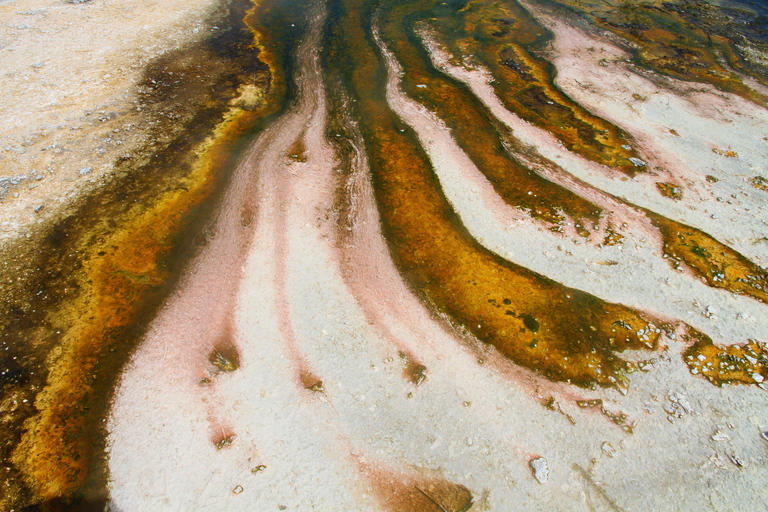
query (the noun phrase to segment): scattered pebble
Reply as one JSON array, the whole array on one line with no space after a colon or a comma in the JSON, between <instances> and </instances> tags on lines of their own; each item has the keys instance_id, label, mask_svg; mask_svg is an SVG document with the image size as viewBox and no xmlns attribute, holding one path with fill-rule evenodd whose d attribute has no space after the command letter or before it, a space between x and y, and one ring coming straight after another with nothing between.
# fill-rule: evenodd
<instances>
[{"instance_id":1,"label":"scattered pebble","mask_svg":"<svg viewBox=\"0 0 768 512\"><path fill-rule=\"evenodd\" d=\"M612 458L613 458L616 453L616 449L608 442L604 442L601 447L602 451L607 455Z\"/></svg>"},{"instance_id":2,"label":"scattered pebble","mask_svg":"<svg viewBox=\"0 0 768 512\"><path fill-rule=\"evenodd\" d=\"M89 174L92 170L92 168L90 167L86 167L79 169L79 174L82 176Z\"/></svg>"},{"instance_id":3,"label":"scattered pebble","mask_svg":"<svg viewBox=\"0 0 768 512\"><path fill-rule=\"evenodd\" d=\"M544 484L548 481L549 473L548 464L546 458L540 457L530 461L530 465L533 471L534 476L539 483Z\"/></svg>"},{"instance_id":4,"label":"scattered pebble","mask_svg":"<svg viewBox=\"0 0 768 512\"><path fill-rule=\"evenodd\" d=\"M731 438L727 435L728 434L719 430L714 431L716 432L710 437L715 441L724 441L729 439Z\"/></svg>"},{"instance_id":5,"label":"scattered pebble","mask_svg":"<svg viewBox=\"0 0 768 512\"><path fill-rule=\"evenodd\" d=\"M239 494L243 492L244 489L243 488L240 484L233 489L233 493L235 494Z\"/></svg>"}]
</instances>

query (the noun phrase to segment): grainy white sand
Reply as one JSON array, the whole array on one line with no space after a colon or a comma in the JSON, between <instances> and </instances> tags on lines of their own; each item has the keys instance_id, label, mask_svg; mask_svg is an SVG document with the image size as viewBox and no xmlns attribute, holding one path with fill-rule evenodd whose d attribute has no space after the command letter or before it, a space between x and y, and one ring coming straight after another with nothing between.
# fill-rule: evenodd
<instances>
[{"instance_id":1,"label":"grainy white sand","mask_svg":"<svg viewBox=\"0 0 768 512\"><path fill-rule=\"evenodd\" d=\"M59 0L3 0L0 4L0 172L0 178L14 178L15 184L0 185L0 244L17 239L44 222L58 217L76 198L94 191L110 176L116 157L130 152L146 141L150 127L141 125L135 107L136 87L147 63L189 41L202 40L212 29L205 20L217 6L217 1L166 0L162 1L124 0L117 2L98 0L75 4Z\"/></svg>"}]
</instances>

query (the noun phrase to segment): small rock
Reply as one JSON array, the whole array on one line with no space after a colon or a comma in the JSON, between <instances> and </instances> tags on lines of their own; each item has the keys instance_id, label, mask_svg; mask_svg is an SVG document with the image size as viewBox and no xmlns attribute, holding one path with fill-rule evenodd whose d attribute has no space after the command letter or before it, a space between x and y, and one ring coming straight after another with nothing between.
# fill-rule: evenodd
<instances>
[{"instance_id":1,"label":"small rock","mask_svg":"<svg viewBox=\"0 0 768 512\"><path fill-rule=\"evenodd\" d=\"M548 481L549 473L548 464L545 458L540 457L530 461L530 465L533 471L534 476L539 483L543 484Z\"/></svg>"},{"instance_id":2,"label":"small rock","mask_svg":"<svg viewBox=\"0 0 768 512\"><path fill-rule=\"evenodd\" d=\"M711 437L714 441L724 441L730 439L728 435L718 429L715 432Z\"/></svg>"},{"instance_id":3,"label":"small rock","mask_svg":"<svg viewBox=\"0 0 768 512\"><path fill-rule=\"evenodd\" d=\"M79 174L82 176L89 174L92 170L92 168L90 167L84 167L79 170Z\"/></svg>"},{"instance_id":4,"label":"small rock","mask_svg":"<svg viewBox=\"0 0 768 512\"><path fill-rule=\"evenodd\" d=\"M41 204L34 208L34 210L36 213L41 211L45 205Z\"/></svg>"},{"instance_id":5,"label":"small rock","mask_svg":"<svg viewBox=\"0 0 768 512\"><path fill-rule=\"evenodd\" d=\"M752 376L753 380L758 383L762 383L764 381L764 377L761 374L757 373L753 373Z\"/></svg>"},{"instance_id":6,"label":"small rock","mask_svg":"<svg viewBox=\"0 0 768 512\"><path fill-rule=\"evenodd\" d=\"M608 442L604 442L601 447L602 451L607 455L612 458L613 458L616 453L616 449Z\"/></svg>"},{"instance_id":7,"label":"small rock","mask_svg":"<svg viewBox=\"0 0 768 512\"><path fill-rule=\"evenodd\" d=\"M637 167L645 167L646 165L646 163L644 161L634 157L630 157L629 160Z\"/></svg>"},{"instance_id":8,"label":"small rock","mask_svg":"<svg viewBox=\"0 0 768 512\"><path fill-rule=\"evenodd\" d=\"M243 492L244 489L243 488L240 484L233 489L233 493L235 494L239 494Z\"/></svg>"}]
</instances>

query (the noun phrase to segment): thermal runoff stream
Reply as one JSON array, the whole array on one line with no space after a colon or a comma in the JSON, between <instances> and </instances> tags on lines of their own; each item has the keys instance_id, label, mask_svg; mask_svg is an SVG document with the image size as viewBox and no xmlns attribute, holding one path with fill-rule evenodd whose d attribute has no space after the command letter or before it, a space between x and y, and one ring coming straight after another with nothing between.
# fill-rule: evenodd
<instances>
[{"instance_id":1,"label":"thermal runoff stream","mask_svg":"<svg viewBox=\"0 0 768 512\"><path fill-rule=\"evenodd\" d=\"M590 0L235 0L211 18L208 39L179 48L148 64L135 99L138 120L152 126L152 139L121 156L110 179L22 244L6 243L2 361L4 510L218 511L285 510L307 511L762 510L768 502L768 44L765 9L745 2Z\"/></svg>"}]
</instances>

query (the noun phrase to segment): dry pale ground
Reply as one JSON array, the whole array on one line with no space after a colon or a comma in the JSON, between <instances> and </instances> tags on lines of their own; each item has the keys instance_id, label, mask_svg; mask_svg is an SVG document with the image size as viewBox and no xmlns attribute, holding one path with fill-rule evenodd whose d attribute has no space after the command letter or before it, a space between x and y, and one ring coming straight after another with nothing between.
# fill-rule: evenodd
<instances>
[{"instance_id":1,"label":"dry pale ground","mask_svg":"<svg viewBox=\"0 0 768 512\"><path fill-rule=\"evenodd\" d=\"M72 4L63 0L1 0L0 5L0 166L0 242L24 234L38 223L54 218L61 207L75 196L92 192L109 174L117 157L129 153L145 141L149 126L137 124L136 87L146 65L153 59L188 42L202 39L213 27L204 22L218 2L181 0L155 1L123 0L96 0Z\"/></svg>"}]
</instances>

